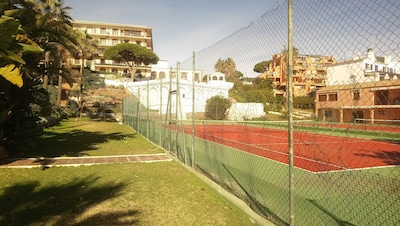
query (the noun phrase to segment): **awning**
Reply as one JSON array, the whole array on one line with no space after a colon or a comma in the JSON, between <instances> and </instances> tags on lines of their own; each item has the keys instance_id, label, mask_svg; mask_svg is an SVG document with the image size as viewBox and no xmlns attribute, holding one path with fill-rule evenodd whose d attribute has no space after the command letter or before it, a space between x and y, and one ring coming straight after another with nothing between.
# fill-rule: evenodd
<instances>
[{"instance_id":1,"label":"awning","mask_svg":"<svg viewBox=\"0 0 400 226\"><path fill-rule=\"evenodd\" d=\"M388 86L386 87L377 87L371 88L371 91L386 90L400 89L400 86Z\"/></svg>"}]
</instances>

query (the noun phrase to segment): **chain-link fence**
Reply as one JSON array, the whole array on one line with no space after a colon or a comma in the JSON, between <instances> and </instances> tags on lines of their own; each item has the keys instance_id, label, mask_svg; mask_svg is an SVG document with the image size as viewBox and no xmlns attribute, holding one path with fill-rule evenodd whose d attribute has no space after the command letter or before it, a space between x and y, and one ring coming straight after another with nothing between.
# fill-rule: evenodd
<instances>
[{"instance_id":1,"label":"chain-link fence","mask_svg":"<svg viewBox=\"0 0 400 226\"><path fill-rule=\"evenodd\" d=\"M185 164L204 174L243 200L258 213L278 225L288 225L294 221L296 225L400 225L400 17L400 1L394 0L331 1L327 0L309 0L305 1L293 1L293 51L288 51L288 6L286 1L280 1L260 18L210 47L193 54L190 58L172 68L153 68L152 79L126 84L132 95L123 101L123 121L153 142L164 148ZM293 103L287 104L288 94L293 95ZM291 147L293 152L293 166L289 161ZM293 173L293 185L290 181L290 169ZM248 76L259 78L249 82Z\"/></svg>"}]
</instances>

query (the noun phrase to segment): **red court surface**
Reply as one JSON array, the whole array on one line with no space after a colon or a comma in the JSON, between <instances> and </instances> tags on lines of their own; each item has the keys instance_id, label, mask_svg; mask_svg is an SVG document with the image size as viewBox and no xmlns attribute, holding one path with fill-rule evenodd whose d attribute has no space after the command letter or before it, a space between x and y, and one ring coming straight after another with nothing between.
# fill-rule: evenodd
<instances>
[{"instance_id":1,"label":"red court surface","mask_svg":"<svg viewBox=\"0 0 400 226\"><path fill-rule=\"evenodd\" d=\"M396 165L400 165L400 145L395 143L362 139L317 134L305 132L295 132L293 136L294 164L297 167L314 172L319 172L377 167ZM195 136L231 147L286 164L288 163L288 131L284 130L255 127L250 126L226 125L204 125L195 127ZM190 133L190 128L185 128L186 132Z\"/></svg>"}]
</instances>

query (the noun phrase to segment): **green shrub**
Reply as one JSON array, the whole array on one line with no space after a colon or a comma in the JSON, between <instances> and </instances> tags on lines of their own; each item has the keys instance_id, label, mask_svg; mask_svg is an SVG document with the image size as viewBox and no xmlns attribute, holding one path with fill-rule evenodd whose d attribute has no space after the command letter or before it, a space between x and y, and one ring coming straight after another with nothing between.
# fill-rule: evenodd
<instances>
[{"instance_id":1,"label":"green shrub","mask_svg":"<svg viewBox=\"0 0 400 226\"><path fill-rule=\"evenodd\" d=\"M206 118L214 120L224 120L227 114L227 110L230 108L231 104L229 100L221 96L214 96L209 99L206 102L205 110L205 114Z\"/></svg>"}]
</instances>

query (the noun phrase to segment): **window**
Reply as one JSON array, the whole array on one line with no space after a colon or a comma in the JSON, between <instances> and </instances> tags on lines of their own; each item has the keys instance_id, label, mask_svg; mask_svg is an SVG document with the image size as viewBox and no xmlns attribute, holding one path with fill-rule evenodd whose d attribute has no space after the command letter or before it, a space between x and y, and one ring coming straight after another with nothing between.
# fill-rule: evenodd
<instances>
[{"instance_id":1,"label":"window","mask_svg":"<svg viewBox=\"0 0 400 226\"><path fill-rule=\"evenodd\" d=\"M325 117L327 118L331 118L332 116L332 109L325 109Z\"/></svg>"},{"instance_id":2,"label":"window","mask_svg":"<svg viewBox=\"0 0 400 226\"><path fill-rule=\"evenodd\" d=\"M389 99L389 94L388 90L380 90L375 93L376 97L377 105L386 105L390 102L388 101Z\"/></svg>"},{"instance_id":3,"label":"window","mask_svg":"<svg viewBox=\"0 0 400 226\"><path fill-rule=\"evenodd\" d=\"M331 101L337 101L337 93L332 93L328 94L328 100Z\"/></svg>"},{"instance_id":4,"label":"window","mask_svg":"<svg viewBox=\"0 0 400 226\"><path fill-rule=\"evenodd\" d=\"M106 29L105 28L101 28L101 34L106 34Z\"/></svg>"},{"instance_id":5,"label":"window","mask_svg":"<svg viewBox=\"0 0 400 226\"><path fill-rule=\"evenodd\" d=\"M362 122L362 120L357 120L359 119L363 119L364 117L364 112L362 111L354 111L352 112L353 120L355 120L357 122Z\"/></svg>"},{"instance_id":6,"label":"window","mask_svg":"<svg viewBox=\"0 0 400 226\"><path fill-rule=\"evenodd\" d=\"M327 101L327 95L325 94L321 94L319 95L318 96L318 100L321 101Z\"/></svg>"},{"instance_id":7,"label":"window","mask_svg":"<svg viewBox=\"0 0 400 226\"><path fill-rule=\"evenodd\" d=\"M187 80L187 73L181 73L181 79L186 80Z\"/></svg>"},{"instance_id":8,"label":"window","mask_svg":"<svg viewBox=\"0 0 400 226\"><path fill-rule=\"evenodd\" d=\"M164 79L166 76L165 72L160 72L159 74L160 78Z\"/></svg>"},{"instance_id":9,"label":"window","mask_svg":"<svg viewBox=\"0 0 400 226\"><path fill-rule=\"evenodd\" d=\"M106 39L105 38L101 38L100 40L100 44L101 44L105 45L106 43Z\"/></svg>"},{"instance_id":10,"label":"window","mask_svg":"<svg viewBox=\"0 0 400 226\"><path fill-rule=\"evenodd\" d=\"M118 44L118 40L117 39L113 39L112 41L112 45L117 45Z\"/></svg>"},{"instance_id":11,"label":"window","mask_svg":"<svg viewBox=\"0 0 400 226\"><path fill-rule=\"evenodd\" d=\"M380 115L387 115L387 110L379 110L378 113Z\"/></svg>"},{"instance_id":12,"label":"window","mask_svg":"<svg viewBox=\"0 0 400 226\"><path fill-rule=\"evenodd\" d=\"M360 91L358 90L353 90L352 92L353 100L356 100L354 101L359 100L360 100Z\"/></svg>"},{"instance_id":13,"label":"window","mask_svg":"<svg viewBox=\"0 0 400 226\"><path fill-rule=\"evenodd\" d=\"M113 29L112 34L114 35L118 35L118 30L117 29Z\"/></svg>"},{"instance_id":14,"label":"window","mask_svg":"<svg viewBox=\"0 0 400 226\"><path fill-rule=\"evenodd\" d=\"M375 71L379 71L379 66L377 65L375 65Z\"/></svg>"},{"instance_id":15,"label":"window","mask_svg":"<svg viewBox=\"0 0 400 226\"><path fill-rule=\"evenodd\" d=\"M157 78L157 72L153 71L152 73L151 71L151 80L153 80Z\"/></svg>"},{"instance_id":16,"label":"window","mask_svg":"<svg viewBox=\"0 0 400 226\"><path fill-rule=\"evenodd\" d=\"M372 66L374 65L366 63L365 66L367 71L368 70L372 70Z\"/></svg>"}]
</instances>

